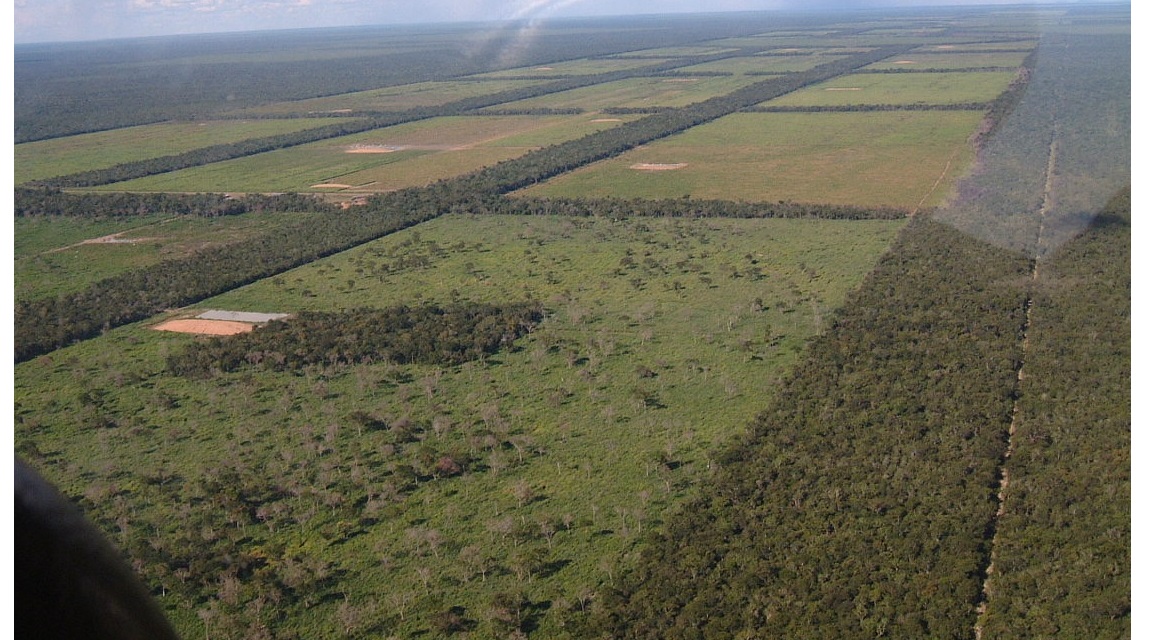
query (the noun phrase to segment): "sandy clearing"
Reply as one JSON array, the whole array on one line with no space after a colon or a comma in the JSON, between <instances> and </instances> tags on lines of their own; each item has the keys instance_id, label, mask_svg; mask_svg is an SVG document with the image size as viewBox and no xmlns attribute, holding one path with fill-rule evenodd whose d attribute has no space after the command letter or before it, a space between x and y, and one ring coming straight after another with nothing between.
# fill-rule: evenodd
<instances>
[{"instance_id":1,"label":"sandy clearing","mask_svg":"<svg viewBox=\"0 0 1150 640\"><path fill-rule=\"evenodd\" d=\"M689 165L686 163L637 163L630 166L630 169L646 171L660 171L681 169Z\"/></svg>"},{"instance_id":2,"label":"sandy clearing","mask_svg":"<svg viewBox=\"0 0 1150 640\"><path fill-rule=\"evenodd\" d=\"M345 150L346 153L391 153L405 149L406 147L395 145L355 145Z\"/></svg>"},{"instance_id":3,"label":"sandy clearing","mask_svg":"<svg viewBox=\"0 0 1150 640\"><path fill-rule=\"evenodd\" d=\"M243 322L214 320L190 319L178 319L166 321L152 328L156 330L209 335L233 335L252 331L255 325Z\"/></svg>"},{"instance_id":4,"label":"sandy clearing","mask_svg":"<svg viewBox=\"0 0 1150 640\"><path fill-rule=\"evenodd\" d=\"M902 65L909 64L916 64L916 61L910 60L897 60L899 61L894 61L893 64L898 64Z\"/></svg>"},{"instance_id":5,"label":"sandy clearing","mask_svg":"<svg viewBox=\"0 0 1150 640\"><path fill-rule=\"evenodd\" d=\"M829 91L860 91L863 89L860 87L831 87L824 90Z\"/></svg>"}]
</instances>

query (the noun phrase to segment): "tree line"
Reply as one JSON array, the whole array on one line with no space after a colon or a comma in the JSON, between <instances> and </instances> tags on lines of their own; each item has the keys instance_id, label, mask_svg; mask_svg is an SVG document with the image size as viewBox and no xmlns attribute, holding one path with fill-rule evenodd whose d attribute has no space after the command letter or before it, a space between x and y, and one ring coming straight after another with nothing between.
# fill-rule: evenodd
<instances>
[{"instance_id":1,"label":"tree line","mask_svg":"<svg viewBox=\"0 0 1150 640\"><path fill-rule=\"evenodd\" d=\"M329 213L337 210L336 206L326 203L313 195L289 194L264 195L250 194L239 197L210 193L181 194L165 193L136 193L120 192L103 194L89 193L66 193L58 189L47 187L16 187L14 194L14 216L20 217L54 216L96 218L119 218L154 214L158 213L210 217L241 214L251 212L320 211Z\"/></svg>"},{"instance_id":2,"label":"tree line","mask_svg":"<svg viewBox=\"0 0 1150 640\"><path fill-rule=\"evenodd\" d=\"M376 362L407 364L457 365L485 358L508 346L535 326L544 316L539 303L492 304L462 303L444 308L434 305L393 307L385 309L359 309L340 312L304 312L290 319L274 320L250 332L196 342L168 358L168 371L175 375L203 377L219 372L228 373L248 367L276 370L300 370L313 365L331 366Z\"/></svg>"}]
</instances>

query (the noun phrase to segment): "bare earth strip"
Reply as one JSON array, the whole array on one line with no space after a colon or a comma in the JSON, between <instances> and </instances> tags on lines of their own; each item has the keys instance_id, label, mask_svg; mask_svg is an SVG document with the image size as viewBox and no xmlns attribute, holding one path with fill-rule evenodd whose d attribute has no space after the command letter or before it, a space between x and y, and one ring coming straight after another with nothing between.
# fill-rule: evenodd
<instances>
[{"instance_id":1,"label":"bare earth strip","mask_svg":"<svg viewBox=\"0 0 1150 640\"><path fill-rule=\"evenodd\" d=\"M630 169L646 171L661 171L681 169L689 165L686 163L675 163L671 164L653 163L638 163L630 166Z\"/></svg>"}]
</instances>

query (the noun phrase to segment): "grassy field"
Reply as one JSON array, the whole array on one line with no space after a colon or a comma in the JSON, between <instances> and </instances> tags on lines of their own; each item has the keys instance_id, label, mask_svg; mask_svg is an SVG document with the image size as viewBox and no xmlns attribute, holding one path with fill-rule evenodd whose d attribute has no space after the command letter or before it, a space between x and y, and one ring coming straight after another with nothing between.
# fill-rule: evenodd
<instances>
[{"instance_id":1,"label":"grassy field","mask_svg":"<svg viewBox=\"0 0 1150 640\"><path fill-rule=\"evenodd\" d=\"M966 140L983 115L978 112L886 112L868 113L737 114L642 147L612 159L592 165L523 191L532 196L599 196L659 198L696 197L768 202L782 200L844 204L897 206L911 208L939 203L973 156ZM641 164L686 166L662 171L640 170L634 167Z\"/></svg>"},{"instance_id":2,"label":"grassy field","mask_svg":"<svg viewBox=\"0 0 1150 640\"><path fill-rule=\"evenodd\" d=\"M698 72L725 72L739 74L744 74L749 72L760 73L782 73L804 71L828 62L834 61L837 57L823 53L809 55L766 55L732 58L685 67L680 70L687 73Z\"/></svg>"},{"instance_id":3,"label":"grassy field","mask_svg":"<svg viewBox=\"0 0 1150 640\"><path fill-rule=\"evenodd\" d=\"M967 72L958 73L870 74L852 74L814 85L768 102L768 106L832 106L880 104L947 104L991 101L1004 91L1015 76L1015 72Z\"/></svg>"},{"instance_id":4,"label":"grassy field","mask_svg":"<svg viewBox=\"0 0 1150 640\"><path fill-rule=\"evenodd\" d=\"M56 462L48 470L69 494L97 496L110 489L140 505L198 487L222 466L238 465L277 477L288 488L298 482L344 495L343 506L326 507L318 495L287 499L266 523L239 530L208 505L187 501L182 518L161 517L171 509L134 510L123 524L162 540L181 535L190 525L212 536L236 536L237 552L264 556L273 568L298 558L321 559L338 577L338 593L317 592L309 605L292 605L290 627L309 638L336 634L342 602L363 614L356 629L410 637L427 629L436 612L458 605L485 630L492 594L520 589L559 612L576 605L573 596L618 573L641 532L657 524L705 472L715 445L730 439L772 396L773 382L795 362L806 338L827 325L832 311L890 243L901 222L446 217L203 303L200 308L291 311L434 301L539 299L549 318L516 349L480 364L449 368L377 364L285 374L235 374L209 380L176 379L162 372L164 356L196 338L131 326L16 368L17 449L37 452ZM361 493L374 494L386 479L379 432L357 432L345 417L354 410L446 426L426 435L428 445L461 446L490 427L510 434L516 447L484 453L483 470L427 483L362 529L353 523L365 507ZM196 611L209 605L171 594L162 601L187 638L205 632ZM464 551L477 545L491 557L482 581ZM86 428L93 409L116 417L117 429ZM536 611L541 637L559 632L550 618ZM305 525L287 514L314 501ZM154 473L171 479L161 490L143 478ZM113 519L114 500L96 507ZM660 455L675 462L660 468Z\"/></svg>"},{"instance_id":5,"label":"grassy field","mask_svg":"<svg viewBox=\"0 0 1150 640\"><path fill-rule=\"evenodd\" d=\"M352 187L381 191L425 184L471 171L521 154L535 147L581 136L596 130L616 126L621 119L605 119L583 114L572 116L468 116L430 119L174 172L108 185L100 190L159 191L234 191L279 192L330 191ZM348 185L344 187L316 187L324 184Z\"/></svg>"},{"instance_id":6,"label":"grassy field","mask_svg":"<svg viewBox=\"0 0 1150 640\"><path fill-rule=\"evenodd\" d=\"M21 144L15 146L14 164L16 184L84 171L109 167L116 164L169 155L217 144L235 142L250 138L280 134L341 122L337 119L324 118L320 119L258 120L225 120L194 122L178 122L146 125Z\"/></svg>"},{"instance_id":7,"label":"grassy field","mask_svg":"<svg viewBox=\"0 0 1150 640\"><path fill-rule=\"evenodd\" d=\"M477 78L513 78L524 76L559 77L573 75L589 75L607 72L632 69L654 65L668 60L660 59L644 58L632 59L613 57L615 58L602 58L573 60L528 67L522 67L471 76Z\"/></svg>"},{"instance_id":8,"label":"grassy field","mask_svg":"<svg viewBox=\"0 0 1150 640\"><path fill-rule=\"evenodd\" d=\"M78 291L96 281L128 270L187 255L209 246L236 241L262 234L271 226L295 221L309 214L250 214L210 218L185 216L149 215L120 220L90 220L74 218L16 218L14 225L14 267L15 297L16 301ZM103 242L85 242L114 235L115 239Z\"/></svg>"},{"instance_id":9,"label":"grassy field","mask_svg":"<svg viewBox=\"0 0 1150 640\"><path fill-rule=\"evenodd\" d=\"M1022 51L1011 53L994 52L986 53L938 53L937 49L930 52L913 52L896 60L889 60L870 65L866 69L967 69L987 67L1020 67L1028 52Z\"/></svg>"},{"instance_id":10,"label":"grassy field","mask_svg":"<svg viewBox=\"0 0 1150 640\"><path fill-rule=\"evenodd\" d=\"M435 106L466 98L491 94L501 91L541 84L546 80L492 80L488 81L452 81L426 82L296 101L280 102L244 110L237 113L246 114L277 114L323 112L328 113L343 110L363 110L396 111L420 107Z\"/></svg>"},{"instance_id":11,"label":"grassy field","mask_svg":"<svg viewBox=\"0 0 1150 640\"><path fill-rule=\"evenodd\" d=\"M640 108L645 107L682 107L714 97L726 94L761 79L731 76L705 77L701 76L692 78L674 77L635 78L600 84L500 105L501 108L580 108L593 111L612 107Z\"/></svg>"}]
</instances>

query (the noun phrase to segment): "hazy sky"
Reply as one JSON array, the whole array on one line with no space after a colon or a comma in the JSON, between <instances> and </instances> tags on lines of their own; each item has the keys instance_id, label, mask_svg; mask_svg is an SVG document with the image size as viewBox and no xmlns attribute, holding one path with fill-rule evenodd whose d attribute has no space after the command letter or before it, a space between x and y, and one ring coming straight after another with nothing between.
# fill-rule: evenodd
<instances>
[{"instance_id":1,"label":"hazy sky","mask_svg":"<svg viewBox=\"0 0 1150 640\"><path fill-rule=\"evenodd\" d=\"M457 21L487 21L520 18L591 15L756 10L843 5L851 7L968 4L975 0L14 0L14 38L17 43L65 40L87 40L168 34L334 26ZM979 4L999 4L1010 0L980 0Z\"/></svg>"}]
</instances>

